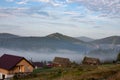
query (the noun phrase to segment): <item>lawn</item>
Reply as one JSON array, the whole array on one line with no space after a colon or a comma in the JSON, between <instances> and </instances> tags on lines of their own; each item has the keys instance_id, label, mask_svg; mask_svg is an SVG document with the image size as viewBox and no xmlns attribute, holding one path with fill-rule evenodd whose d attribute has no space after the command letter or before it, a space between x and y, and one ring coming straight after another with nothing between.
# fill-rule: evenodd
<instances>
[{"instance_id":1,"label":"lawn","mask_svg":"<svg viewBox=\"0 0 120 80\"><path fill-rule=\"evenodd\" d=\"M30 76L27 77L19 80L120 80L120 64L103 64L105 65L94 66L84 65L80 65L75 67L63 68L56 68L42 69L38 69L34 70L33 75L35 76L30 77L32 76Z\"/></svg>"}]
</instances>

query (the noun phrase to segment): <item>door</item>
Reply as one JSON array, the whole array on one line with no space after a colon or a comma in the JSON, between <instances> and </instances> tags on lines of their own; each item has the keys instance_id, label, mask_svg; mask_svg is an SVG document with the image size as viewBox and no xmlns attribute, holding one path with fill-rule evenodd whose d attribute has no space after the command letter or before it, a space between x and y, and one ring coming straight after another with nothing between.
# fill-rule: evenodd
<instances>
[{"instance_id":1,"label":"door","mask_svg":"<svg viewBox=\"0 0 120 80\"><path fill-rule=\"evenodd\" d=\"M21 67L22 72L26 72L23 70L25 70L23 64Z\"/></svg>"},{"instance_id":2,"label":"door","mask_svg":"<svg viewBox=\"0 0 120 80\"><path fill-rule=\"evenodd\" d=\"M2 74L2 79L4 80L5 78L5 76L6 75Z\"/></svg>"},{"instance_id":3,"label":"door","mask_svg":"<svg viewBox=\"0 0 120 80\"><path fill-rule=\"evenodd\" d=\"M17 68L19 68L19 72L24 72L24 67L25 66L21 65Z\"/></svg>"}]
</instances>

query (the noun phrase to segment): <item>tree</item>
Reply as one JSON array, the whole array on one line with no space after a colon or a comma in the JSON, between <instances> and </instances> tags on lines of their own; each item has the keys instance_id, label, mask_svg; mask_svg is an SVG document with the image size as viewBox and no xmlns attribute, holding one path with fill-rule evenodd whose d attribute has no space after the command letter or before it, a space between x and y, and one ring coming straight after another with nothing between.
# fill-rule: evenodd
<instances>
[{"instance_id":1,"label":"tree","mask_svg":"<svg viewBox=\"0 0 120 80\"><path fill-rule=\"evenodd\" d=\"M117 56L117 61L120 61L120 51Z\"/></svg>"}]
</instances>

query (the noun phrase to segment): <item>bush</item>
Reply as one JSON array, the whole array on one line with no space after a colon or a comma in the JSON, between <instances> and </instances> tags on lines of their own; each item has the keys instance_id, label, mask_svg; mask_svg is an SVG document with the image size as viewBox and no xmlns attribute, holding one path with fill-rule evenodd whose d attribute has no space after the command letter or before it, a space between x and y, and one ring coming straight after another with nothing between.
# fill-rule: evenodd
<instances>
[{"instance_id":1,"label":"bush","mask_svg":"<svg viewBox=\"0 0 120 80\"><path fill-rule=\"evenodd\" d=\"M117 61L120 61L120 51L117 56Z\"/></svg>"}]
</instances>

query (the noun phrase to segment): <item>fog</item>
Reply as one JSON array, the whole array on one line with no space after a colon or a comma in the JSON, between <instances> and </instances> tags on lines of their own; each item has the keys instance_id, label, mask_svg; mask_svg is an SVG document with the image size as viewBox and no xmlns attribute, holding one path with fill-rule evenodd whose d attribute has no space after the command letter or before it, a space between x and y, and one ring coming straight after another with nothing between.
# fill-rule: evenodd
<instances>
[{"instance_id":1,"label":"fog","mask_svg":"<svg viewBox=\"0 0 120 80\"><path fill-rule=\"evenodd\" d=\"M44 54L43 51L39 53L34 52L30 51L29 53L29 51L17 50L13 50L0 48L0 56L2 56L4 54L10 54L20 56L22 56L28 59L28 60L32 59L34 61L51 61L55 58L54 57L58 56L56 57L63 57L68 58L72 61L80 62L84 57L86 55L82 54L78 54L77 52L66 50L57 50L57 51L53 53L50 53L46 51L45 52Z\"/></svg>"},{"instance_id":2,"label":"fog","mask_svg":"<svg viewBox=\"0 0 120 80\"><path fill-rule=\"evenodd\" d=\"M82 63L81 62L85 56L90 56L91 57L98 58L102 61L109 60L111 61L116 59L118 53L116 51L115 55L114 53L106 54L101 54L103 55L99 54L94 55L92 54L88 54L80 53L73 51L67 50L63 50L59 49L61 50L55 50L57 51L50 53L52 52L47 51L49 52L45 51L45 53L43 50L40 52L27 51L19 50L13 50L2 48L0 48L0 56L2 56L4 54L9 54L13 55L22 56L29 60L33 59L31 60L34 61L53 61L54 57L57 57L55 56L59 57L63 57L68 58L72 61L74 61L78 63Z\"/></svg>"}]
</instances>

